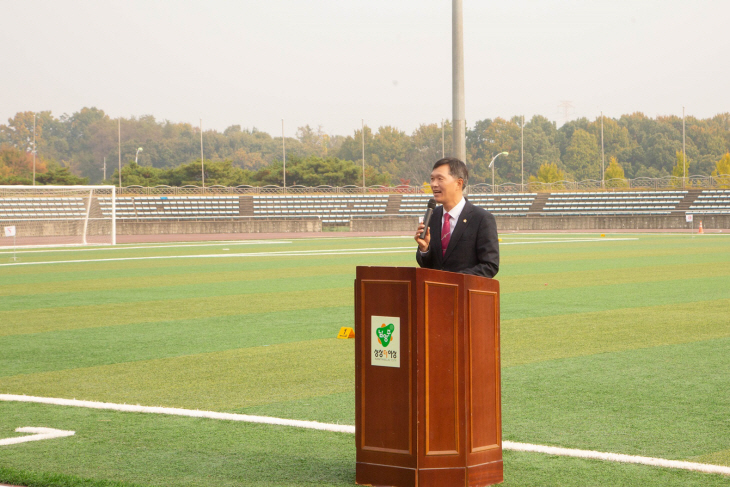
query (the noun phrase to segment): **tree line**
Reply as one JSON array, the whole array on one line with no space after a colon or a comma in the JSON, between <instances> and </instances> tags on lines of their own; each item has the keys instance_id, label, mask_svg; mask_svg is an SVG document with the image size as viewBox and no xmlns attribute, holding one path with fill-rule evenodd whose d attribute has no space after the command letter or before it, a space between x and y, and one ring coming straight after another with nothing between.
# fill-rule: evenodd
<instances>
[{"instance_id":1,"label":"tree line","mask_svg":"<svg viewBox=\"0 0 730 487\"><path fill-rule=\"evenodd\" d=\"M538 114L523 123L521 117L478 120L467 128L466 141L470 183L491 182L492 173L488 166L494 155L506 151L495 163L495 183L522 182L522 145L524 144L524 181L541 181L601 179L603 164L606 179L669 176L726 174L730 169L730 112L705 119L686 117L686 162L682 152L682 117L673 116L648 117L640 112L617 118L577 119L560 126ZM107 183L118 183L118 135L121 131L122 181L124 185L200 185L203 177L200 170L200 129L190 124L156 120L153 116L113 119L98 108L84 108L70 115L53 116L50 111L36 113L34 146L34 112L20 112L0 127L0 184L30 184L32 177L34 148L36 180L39 184L100 184L104 178L103 163L106 158ZM442 124L422 124L410 134L391 126L359 129L346 136L325 133L321 127L299 126L295 137L285 138L287 185L300 184L308 186L362 184L362 140L365 147L366 185L422 184L427 181L433 162L451 151L452 129L449 121ZM254 129L233 125L223 131L209 130L202 132L207 184L283 185L282 138Z\"/></svg>"}]
</instances>

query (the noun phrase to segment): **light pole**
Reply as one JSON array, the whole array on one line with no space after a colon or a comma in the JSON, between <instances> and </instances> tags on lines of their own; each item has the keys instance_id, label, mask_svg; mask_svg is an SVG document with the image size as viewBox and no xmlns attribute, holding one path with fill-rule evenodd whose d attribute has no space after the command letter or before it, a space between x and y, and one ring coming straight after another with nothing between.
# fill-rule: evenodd
<instances>
[{"instance_id":1,"label":"light pole","mask_svg":"<svg viewBox=\"0 0 730 487\"><path fill-rule=\"evenodd\" d=\"M34 113L33 139L33 186L35 186L36 182L36 127L36 113Z\"/></svg>"},{"instance_id":2,"label":"light pole","mask_svg":"<svg viewBox=\"0 0 730 487\"><path fill-rule=\"evenodd\" d=\"M602 189L605 189L605 162L604 139L604 134L603 115L601 110L601 154L602 158L601 185Z\"/></svg>"},{"instance_id":3,"label":"light pole","mask_svg":"<svg viewBox=\"0 0 730 487\"><path fill-rule=\"evenodd\" d=\"M205 176L204 165L203 142L203 138L202 117L200 120L200 137L201 159L201 177L203 194L205 194Z\"/></svg>"},{"instance_id":4,"label":"light pole","mask_svg":"<svg viewBox=\"0 0 730 487\"><path fill-rule=\"evenodd\" d=\"M139 152L143 151L143 148L141 147L139 147L136 152L135 159L135 164L139 163L138 162L138 156Z\"/></svg>"},{"instance_id":5,"label":"light pole","mask_svg":"<svg viewBox=\"0 0 730 487\"><path fill-rule=\"evenodd\" d=\"M122 182L122 175L121 152L121 117L119 117L118 122L118 152L119 174L118 172L119 180L119 184L120 192L121 194Z\"/></svg>"},{"instance_id":6,"label":"light pole","mask_svg":"<svg viewBox=\"0 0 730 487\"><path fill-rule=\"evenodd\" d=\"M497 157L501 155L508 155L508 152L504 151L499 153L493 157L488 167L492 169L492 189L493 193L496 193L495 188L495 174L494 163Z\"/></svg>"},{"instance_id":7,"label":"light pole","mask_svg":"<svg viewBox=\"0 0 730 487\"><path fill-rule=\"evenodd\" d=\"M464 83L464 61L463 38L463 11L462 0L452 0L452 116L453 144L452 153L456 158L466 162L466 152L465 135L466 131L465 112Z\"/></svg>"},{"instance_id":8,"label":"light pole","mask_svg":"<svg viewBox=\"0 0 730 487\"><path fill-rule=\"evenodd\" d=\"M524 115L522 116L521 131L521 192L524 192L524 128L525 126Z\"/></svg>"}]
</instances>

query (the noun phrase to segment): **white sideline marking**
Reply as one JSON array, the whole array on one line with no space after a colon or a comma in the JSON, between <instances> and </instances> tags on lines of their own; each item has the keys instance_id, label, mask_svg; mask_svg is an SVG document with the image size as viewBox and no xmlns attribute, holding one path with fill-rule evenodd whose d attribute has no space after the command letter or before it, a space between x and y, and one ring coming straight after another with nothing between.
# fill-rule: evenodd
<instances>
[{"instance_id":1,"label":"white sideline marking","mask_svg":"<svg viewBox=\"0 0 730 487\"><path fill-rule=\"evenodd\" d=\"M15 430L16 432L25 433L35 433L31 436L27 436L10 438L0 440L0 446L16 444L33 441L37 441L42 440L62 437L73 436L76 432L40 427L20 427Z\"/></svg>"},{"instance_id":2,"label":"white sideline marking","mask_svg":"<svg viewBox=\"0 0 730 487\"><path fill-rule=\"evenodd\" d=\"M204 243L187 243L181 242L167 246L163 243L132 246L128 244L119 244L115 246L109 245L101 247L86 247L80 244L71 248L54 248L59 246L45 248L42 246L22 246L20 253L27 254L34 253L73 252L104 251L117 250L142 249L147 249L199 247L207 247L233 245L248 245L271 244L291 244L293 241L273 240L238 240L234 241L220 241ZM11 254L11 251L0 251L0 254ZM0 246L0 250L12 248ZM33 248L37 250L24 250L29 248Z\"/></svg>"},{"instance_id":3,"label":"white sideline marking","mask_svg":"<svg viewBox=\"0 0 730 487\"><path fill-rule=\"evenodd\" d=\"M355 434L355 427L350 425L329 424L312 421L295 420L233 413L225 413L164 407L153 407L133 405L108 403L70 399L52 398L5 394L0 394L0 401L26 402L128 412L171 415L287 426L343 433ZM648 457L546 446L507 441L503 441L502 445L503 449L519 451L543 453L547 454L645 465L730 475L730 467Z\"/></svg>"},{"instance_id":4,"label":"white sideline marking","mask_svg":"<svg viewBox=\"0 0 730 487\"><path fill-rule=\"evenodd\" d=\"M245 253L212 254L134 257L72 260L60 261L45 261L19 262L0 264L0 266L8 266L54 264L81 263L164 259L218 258L243 257L270 257L274 256L283 257L306 256L345 255L394 253L406 253L415 252L416 246L396 247L351 249L313 250L261 252ZM517 245L551 243L576 243L593 242L638 240L638 238L596 238L594 239L552 240L516 242L502 242L501 245Z\"/></svg>"},{"instance_id":5,"label":"white sideline marking","mask_svg":"<svg viewBox=\"0 0 730 487\"><path fill-rule=\"evenodd\" d=\"M118 411L181 416L246 422L270 424L355 434L354 426L329 424L317 422L266 417L233 413L225 413L164 407L150 407L146 406L85 401L72 399L49 398L20 395L0 394L0 401L26 402L97 409Z\"/></svg>"},{"instance_id":6,"label":"white sideline marking","mask_svg":"<svg viewBox=\"0 0 730 487\"><path fill-rule=\"evenodd\" d=\"M730 475L730 467L664 459L593 451L573 449L504 441L503 448L511 450L542 453L554 455L603 460L616 462L640 464L652 466L698 471L708 473L715 473L719 474Z\"/></svg>"}]
</instances>

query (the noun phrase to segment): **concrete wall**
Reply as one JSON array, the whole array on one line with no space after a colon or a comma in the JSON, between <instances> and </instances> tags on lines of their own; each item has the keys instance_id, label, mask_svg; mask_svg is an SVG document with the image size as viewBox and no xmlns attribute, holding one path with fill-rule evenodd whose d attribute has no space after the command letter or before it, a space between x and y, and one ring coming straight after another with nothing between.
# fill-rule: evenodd
<instances>
[{"instance_id":1,"label":"concrete wall","mask_svg":"<svg viewBox=\"0 0 730 487\"><path fill-rule=\"evenodd\" d=\"M498 230L506 231L551 230L549 231L566 230L652 230L656 229L671 230L688 229L692 228L692 223L687 223L684 215L669 215L667 216L583 216L561 217L554 216L538 217L497 217ZM701 220L705 229L730 229L730 215L694 215L694 228L698 227Z\"/></svg>"},{"instance_id":2,"label":"concrete wall","mask_svg":"<svg viewBox=\"0 0 730 487\"><path fill-rule=\"evenodd\" d=\"M261 233L319 232L323 231L320 218L298 219L259 219L251 218L245 219L210 221L155 221L135 222L125 221L117 223L117 235L189 234Z\"/></svg>"},{"instance_id":3,"label":"concrete wall","mask_svg":"<svg viewBox=\"0 0 730 487\"><path fill-rule=\"evenodd\" d=\"M692 228L692 224L686 223L684 215L671 216L582 216L560 217L547 216L537 217L496 217L498 231L518 231L541 230L555 231L566 230L606 230L633 229L637 230L660 229L672 230ZM418 226L418 217L401 217L363 218L353 219L350 226L351 231L375 233L389 231L399 231L408 232L415 231ZM695 215L694 228L699 226L701 220L705 229L730 229L730 215Z\"/></svg>"}]
</instances>

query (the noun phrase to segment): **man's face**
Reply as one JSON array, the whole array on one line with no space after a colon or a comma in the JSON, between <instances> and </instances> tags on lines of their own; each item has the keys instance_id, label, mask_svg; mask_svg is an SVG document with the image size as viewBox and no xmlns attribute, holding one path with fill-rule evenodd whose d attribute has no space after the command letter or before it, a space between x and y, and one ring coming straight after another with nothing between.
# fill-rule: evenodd
<instances>
[{"instance_id":1,"label":"man's face","mask_svg":"<svg viewBox=\"0 0 730 487\"><path fill-rule=\"evenodd\" d=\"M433 170L431 174L431 188L433 192L434 198L438 203L446 205L449 209L460 202L462 195L462 180L454 178L450 173L448 164L444 164Z\"/></svg>"}]
</instances>

